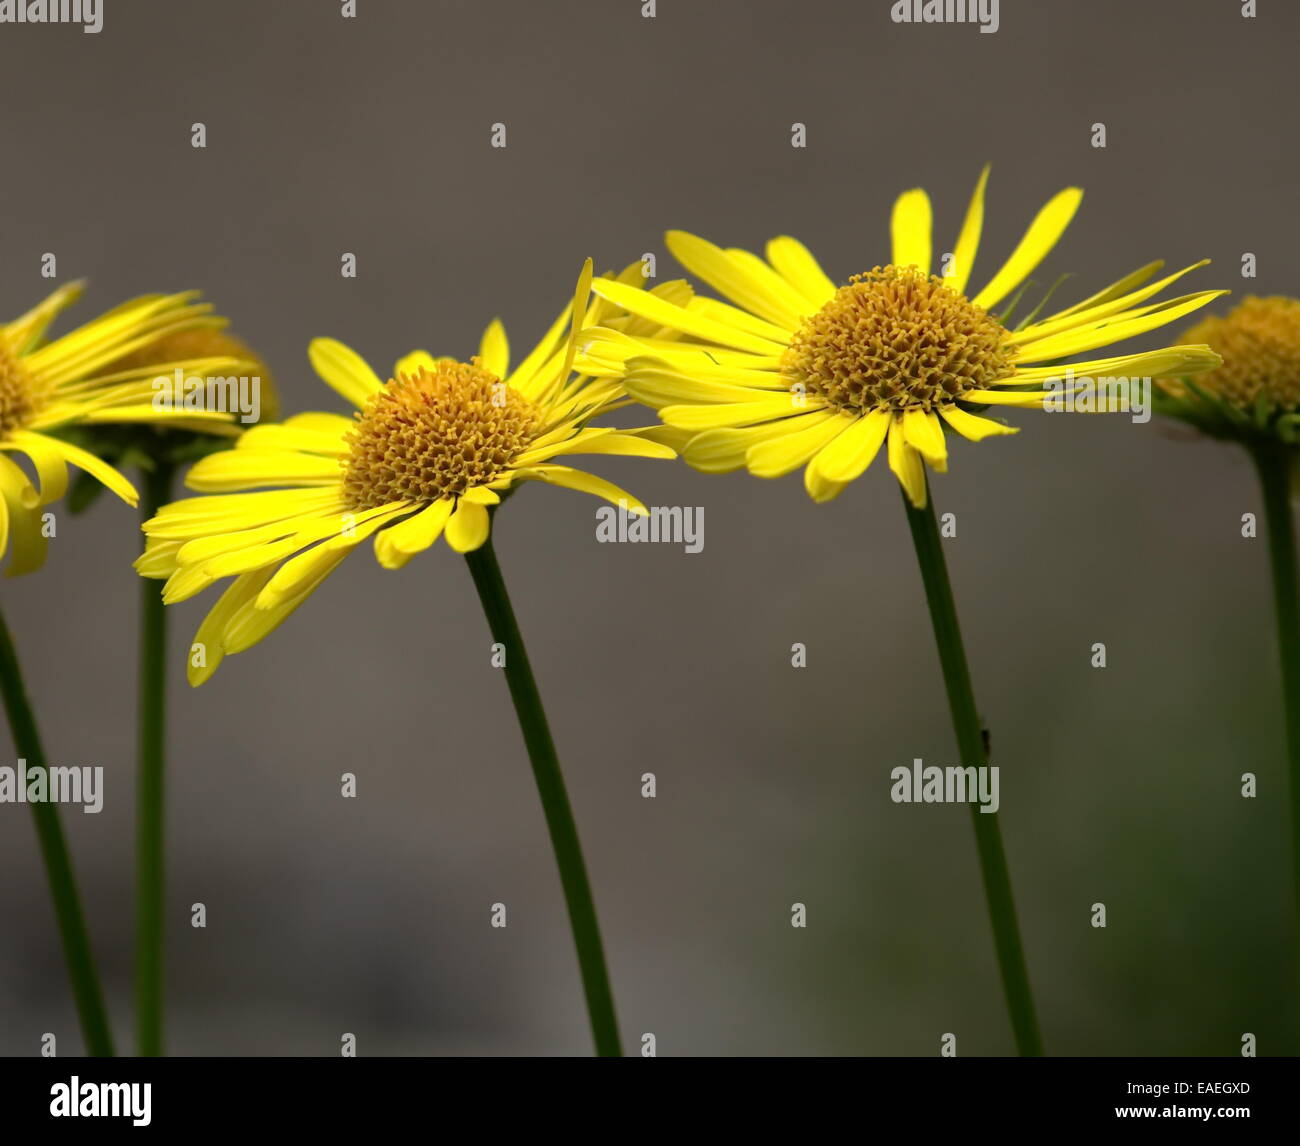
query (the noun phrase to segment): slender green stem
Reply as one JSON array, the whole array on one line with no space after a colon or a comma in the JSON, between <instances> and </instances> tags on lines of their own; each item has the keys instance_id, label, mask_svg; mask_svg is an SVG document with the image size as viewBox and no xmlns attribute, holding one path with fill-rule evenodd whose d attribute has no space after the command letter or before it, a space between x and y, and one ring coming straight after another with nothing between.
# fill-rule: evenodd
<instances>
[{"instance_id":1,"label":"slender green stem","mask_svg":"<svg viewBox=\"0 0 1300 1146\"><path fill-rule=\"evenodd\" d=\"M45 866L68 971L88 1056L111 1057L114 1051L106 1010L57 805L46 801L30 803L43 861ZM28 771L49 768L26 690L12 637L4 619L0 614L0 686L17 756L27 762Z\"/></svg>"},{"instance_id":2,"label":"slender green stem","mask_svg":"<svg viewBox=\"0 0 1300 1146\"><path fill-rule=\"evenodd\" d=\"M925 588L962 765L980 767L987 765L985 737L978 713L932 500L927 493L926 507L917 510L904 495L904 505ZM970 804L980 864L1003 985L1019 1055L1036 1057L1044 1054L1021 941L1008 868L997 813L984 813L976 803Z\"/></svg>"},{"instance_id":3,"label":"slender green stem","mask_svg":"<svg viewBox=\"0 0 1300 1146\"><path fill-rule=\"evenodd\" d=\"M137 889L135 931L135 998L137 1053L141 1056L161 1056L164 1052L163 1029L163 982L165 856L164 851L166 688L166 655L167 617L157 581L141 578L140 620L137 803ZM154 468L142 475L141 521L148 521L171 497L174 469L170 462L159 459Z\"/></svg>"},{"instance_id":4,"label":"slender green stem","mask_svg":"<svg viewBox=\"0 0 1300 1146\"><path fill-rule=\"evenodd\" d=\"M611 989L592 894L575 823L553 741L530 664L490 538L483 546L467 555L467 561L493 637L505 650L505 675L527 749L544 812L565 895L597 1054L603 1057L618 1057L622 1054Z\"/></svg>"},{"instance_id":5,"label":"slender green stem","mask_svg":"<svg viewBox=\"0 0 1300 1146\"><path fill-rule=\"evenodd\" d=\"M1289 803L1292 839L1293 890L1297 915L1300 920L1300 596L1298 592L1295 534L1290 497L1291 449L1281 443L1256 446L1251 451L1262 487L1270 555L1284 699L1289 787Z\"/></svg>"}]
</instances>

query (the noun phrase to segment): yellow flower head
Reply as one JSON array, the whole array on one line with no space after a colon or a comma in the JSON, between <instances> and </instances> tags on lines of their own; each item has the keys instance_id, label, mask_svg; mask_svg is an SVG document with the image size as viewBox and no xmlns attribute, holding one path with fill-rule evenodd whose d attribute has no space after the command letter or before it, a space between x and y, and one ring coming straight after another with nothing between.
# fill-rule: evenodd
<instances>
[{"instance_id":1,"label":"yellow flower head","mask_svg":"<svg viewBox=\"0 0 1300 1146\"><path fill-rule=\"evenodd\" d=\"M225 329L210 327L192 327L173 332L116 364L117 369L135 366L150 368L155 376L161 373L159 367L179 361L240 360L250 368L250 376L259 380L259 422L274 422L279 415L279 398L274 379L265 363L245 342ZM236 417L219 418L204 414L187 425L179 417L169 424L191 430L234 437L246 428Z\"/></svg>"},{"instance_id":2,"label":"yellow flower head","mask_svg":"<svg viewBox=\"0 0 1300 1146\"><path fill-rule=\"evenodd\" d=\"M804 465L805 489L818 502L832 499L865 471L886 441L888 461L914 506L926 504L925 462L938 472L947 470L947 430L974 441L1017 431L981 414L991 406L1064 406L1080 380L1202 371L1217 365L1218 357L1205 346L1186 346L1066 364L1063 360L1148 332L1197 309L1224 292L1205 291L1150 304L1148 300L1202 262L1151 283L1163 264L1154 261L1080 303L1040 319L1042 306L1013 326L1010 319L1029 276L1065 232L1082 198L1078 188L1063 190L1040 211L1011 255L980 290L967 292L983 226L986 167L977 185L951 256L943 260L942 275L932 274L931 206L924 190L907 191L897 200L892 217L892 260L837 287L802 243L784 236L767 243L765 259L745 250L720 248L690 233L669 232L666 244L680 263L729 301L692 297L678 304L610 282L596 283L595 292L680 338L634 337L617 330L595 330L579 363L583 370L622 377L630 395L658 410L666 428L659 437L677 445L690 465L709 473L746 468L757 476L778 477Z\"/></svg>"},{"instance_id":3,"label":"yellow flower head","mask_svg":"<svg viewBox=\"0 0 1300 1146\"><path fill-rule=\"evenodd\" d=\"M276 426L257 426L245 433L233 448L203 458L189 473L189 487L221 496L190 498L167 505L143 527L149 540L136 566L143 576L167 578L163 597L169 604L187 599L222 578L235 578L198 629L189 680L196 686L209 678L225 656L251 647L281 624L360 543L373 536L374 553L382 567L395 570L443 537L452 549L465 554L482 546L489 536L490 510L520 482L538 481L603 497L643 516L647 511L635 497L600 477L551 460L561 454L609 454L672 458L674 451L633 431L588 426L590 419L628 403L618 381L572 373L581 333L599 321L630 336L654 333L654 325L622 313L601 299L591 300L591 261L587 261L573 300L537 346L511 370L505 328L496 320L484 332L477 357L467 362L416 351L399 360L386 383L351 349L331 339L313 340L308 355L318 375L357 408L352 418L330 413L301 413ZM655 290L663 299L682 297L680 285L668 284ZM642 273L636 264L618 277L630 289Z\"/></svg>"},{"instance_id":4,"label":"yellow flower head","mask_svg":"<svg viewBox=\"0 0 1300 1146\"><path fill-rule=\"evenodd\" d=\"M1182 340L1206 343L1222 357L1222 364L1191 382L1178 378L1162 379L1162 411L1180 417L1217 437L1278 438L1293 444L1300 439L1300 300L1279 296L1264 297L1248 296L1225 316L1207 317L1185 333Z\"/></svg>"},{"instance_id":5,"label":"yellow flower head","mask_svg":"<svg viewBox=\"0 0 1300 1146\"><path fill-rule=\"evenodd\" d=\"M226 320L211 315L211 305L196 302L197 293L141 296L54 340L46 339L51 323L81 295L84 284L74 283L59 289L31 311L0 328L0 560L12 549L6 574L13 576L33 571L44 562L47 544L42 511L67 491L69 464L84 470L133 506L138 501L134 488L117 470L87 451L55 435L72 427L110 423L163 423L185 421L180 412L155 406L152 379L163 370L237 372L248 364L232 353L143 365L130 363L130 357L150 349L156 342L186 330L220 328ZM36 473L39 489L10 454L25 455Z\"/></svg>"}]
</instances>

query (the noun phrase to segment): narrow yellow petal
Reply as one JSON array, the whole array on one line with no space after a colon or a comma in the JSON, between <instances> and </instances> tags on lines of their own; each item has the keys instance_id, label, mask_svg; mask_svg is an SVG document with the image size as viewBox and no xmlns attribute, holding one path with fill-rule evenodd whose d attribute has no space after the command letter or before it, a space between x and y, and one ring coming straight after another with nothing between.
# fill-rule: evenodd
<instances>
[{"instance_id":1,"label":"narrow yellow petal","mask_svg":"<svg viewBox=\"0 0 1300 1146\"><path fill-rule=\"evenodd\" d=\"M456 503L451 498L444 498L432 504L420 512L376 534L374 544L375 554L382 567L389 569L401 568L414 555L427 549L434 544L443 531Z\"/></svg>"},{"instance_id":2,"label":"narrow yellow petal","mask_svg":"<svg viewBox=\"0 0 1300 1146\"><path fill-rule=\"evenodd\" d=\"M608 481L590 473L570 467L546 464L517 470L519 480L535 480L581 492L588 493L624 507L630 512L643 516L648 512L642 503L628 492Z\"/></svg>"},{"instance_id":3,"label":"narrow yellow petal","mask_svg":"<svg viewBox=\"0 0 1300 1146\"><path fill-rule=\"evenodd\" d=\"M285 424L269 424L254 426L242 434L235 445L239 449L265 449L279 451L305 452L331 456L340 456L348 451L348 445L339 434L304 427ZM344 426L351 425L345 421Z\"/></svg>"},{"instance_id":4,"label":"narrow yellow petal","mask_svg":"<svg viewBox=\"0 0 1300 1146\"><path fill-rule=\"evenodd\" d=\"M8 438L13 444L26 451L28 443L38 449L51 448L67 462L89 473L129 505L134 506L138 504L138 495L130 482L114 468L88 452L65 441L22 430L14 430Z\"/></svg>"},{"instance_id":5,"label":"narrow yellow petal","mask_svg":"<svg viewBox=\"0 0 1300 1146\"><path fill-rule=\"evenodd\" d=\"M272 569L268 568L236 578L205 617L194 638L187 661L187 680L192 687L198 687L209 679L220 665L225 655L224 632L230 617L255 597L272 573Z\"/></svg>"},{"instance_id":6,"label":"narrow yellow petal","mask_svg":"<svg viewBox=\"0 0 1300 1146\"><path fill-rule=\"evenodd\" d=\"M3 537L0 541L0 558L8 552L9 558L5 573L6 577L17 577L34 571L44 564L48 544L39 505L39 497L23 470L5 454L0 454L0 511L4 516Z\"/></svg>"},{"instance_id":7,"label":"narrow yellow petal","mask_svg":"<svg viewBox=\"0 0 1300 1146\"><path fill-rule=\"evenodd\" d=\"M797 405L793 394L778 394L758 401L695 406L683 405L663 407L659 415L666 424L680 428L701 430L725 426L739 426L824 408L824 401L818 400L806 401L804 405Z\"/></svg>"},{"instance_id":8,"label":"narrow yellow petal","mask_svg":"<svg viewBox=\"0 0 1300 1146\"><path fill-rule=\"evenodd\" d=\"M958 433L969 440L977 442L989 436L1012 434L1019 433L1018 429L972 414L953 405L939 408L939 415Z\"/></svg>"},{"instance_id":9,"label":"narrow yellow petal","mask_svg":"<svg viewBox=\"0 0 1300 1146\"><path fill-rule=\"evenodd\" d=\"M191 470L186 480L189 488L203 492L223 493L279 485L302 486L333 486L341 481L342 473L338 459L284 450L251 450L231 449L203 457Z\"/></svg>"},{"instance_id":10,"label":"narrow yellow petal","mask_svg":"<svg viewBox=\"0 0 1300 1146\"><path fill-rule=\"evenodd\" d=\"M739 307L787 331L797 327L806 304L786 285L787 294L773 288L771 282L754 274L752 268L731 257L729 253L707 240L684 231L672 230L665 235L666 245L677 260L689 271Z\"/></svg>"},{"instance_id":11,"label":"narrow yellow petal","mask_svg":"<svg viewBox=\"0 0 1300 1146\"><path fill-rule=\"evenodd\" d=\"M906 443L902 417L895 416L892 421L889 429L887 454L889 466L900 482L908 499L915 508L924 508L927 502L926 476L920 454Z\"/></svg>"},{"instance_id":12,"label":"narrow yellow petal","mask_svg":"<svg viewBox=\"0 0 1300 1146\"><path fill-rule=\"evenodd\" d=\"M1206 291L1169 300L1157 306L1140 308L1130 318L1123 314L1031 343L1022 349L1017 361L1027 363L1051 361L1120 342L1163 326L1230 292L1224 291Z\"/></svg>"},{"instance_id":13,"label":"narrow yellow petal","mask_svg":"<svg viewBox=\"0 0 1300 1146\"><path fill-rule=\"evenodd\" d=\"M1032 343L1068 330L1092 324L1136 307L1143 302L1188 273L1209 264L1210 260L1204 259L1140 289L1123 294L1092 306L1074 309L1067 315L1058 315L1041 322L1035 323L1011 334L1007 343L1027 346Z\"/></svg>"},{"instance_id":14,"label":"narrow yellow petal","mask_svg":"<svg viewBox=\"0 0 1300 1146\"><path fill-rule=\"evenodd\" d=\"M914 265L927 275L930 271L932 254L932 211L929 197L923 189L918 188L902 193L894 204L891 221L892 249L892 261L895 266Z\"/></svg>"},{"instance_id":15,"label":"narrow yellow petal","mask_svg":"<svg viewBox=\"0 0 1300 1146\"><path fill-rule=\"evenodd\" d=\"M227 622L223 636L225 653L232 654L244 651L261 641L282 624L327 578L355 546L336 548L323 544L294 559L308 558L314 563L310 575L302 579L294 593L277 598L274 604L266 605L260 592L255 599L244 601Z\"/></svg>"},{"instance_id":16,"label":"narrow yellow petal","mask_svg":"<svg viewBox=\"0 0 1300 1146\"><path fill-rule=\"evenodd\" d=\"M935 414L914 408L904 412L902 418L905 441L919 452L938 472L946 471L947 451L941 424Z\"/></svg>"},{"instance_id":17,"label":"narrow yellow petal","mask_svg":"<svg viewBox=\"0 0 1300 1146\"><path fill-rule=\"evenodd\" d=\"M483 506L461 497L457 503L454 511L447 520L445 527L445 535L448 545L455 551L463 554L478 549L487 539L489 534L490 520L488 510Z\"/></svg>"},{"instance_id":18,"label":"narrow yellow petal","mask_svg":"<svg viewBox=\"0 0 1300 1146\"><path fill-rule=\"evenodd\" d=\"M479 350L479 355L483 368L491 372L499 379L506 379L509 369L509 348L504 324L498 319L494 319L486 329L482 337Z\"/></svg>"},{"instance_id":19,"label":"narrow yellow petal","mask_svg":"<svg viewBox=\"0 0 1300 1146\"><path fill-rule=\"evenodd\" d=\"M69 476L66 461L55 443L42 435L29 432L22 437L20 442L0 443L0 450L11 448L19 449L30 458L36 471L40 487L37 504L47 505L61 498L67 490Z\"/></svg>"},{"instance_id":20,"label":"narrow yellow petal","mask_svg":"<svg viewBox=\"0 0 1300 1146\"><path fill-rule=\"evenodd\" d=\"M744 428L725 427L708 430L694 434L679 450L683 458L692 468L705 473L728 473L744 467L748 450L757 443L773 438L786 436L839 415L823 409L795 417Z\"/></svg>"},{"instance_id":21,"label":"narrow yellow petal","mask_svg":"<svg viewBox=\"0 0 1300 1146\"><path fill-rule=\"evenodd\" d=\"M328 338L316 338L311 341L308 350L309 359L318 376L356 407L363 407L371 396L382 387L383 383L367 363L354 350L342 343Z\"/></svg>"},{"instance_id":22,"label":"narrow yellow petal","mask_svg":"<svg viewBox=\"0 0 1300 1146\"><path fill-rule=\"evenodd\" d=\"M756 443L746 452L746 464L750 473L758 477L775 478L792 472L815 456L821 449L845 431L852 424L849 415L839 414L797 429L794 424L799 420L790 418L791 432Z\"/></svg>"},{"instance_id":23,"label":"narrow yellow petal","mask_svg":"<svg viewBox=\"0 0 1300 1146\"><path fill-rule=\"evenodd\" d=\"M815 503L822 504L830 501L839 496L849 483L832 481L825 476L817 465L815 456L804 469L804 486L806 491Z\"/></svg>"},{"instance_id":24,"label":"narrow yellow petal","mask_svg":"<svg viewBox=\"0 0 1300 1146\"><path fill-rule=\"evenodd\" d=\"M1069 225L1081 202L1083 194L1080 188L1067 188L1056 195L1040 210L1013 252L993 278L971 301L984 308L992 308L1026 279L1056 244Z\"/></svg>"},{"instance_id":25,"label":"narrow yellow petal","mask_svg":"<svg viewBox=\"0 0 1300 1146\"><path fill-rule=\"evenodd\" d=\"M394 377L417 375L422 369L432 372L436 370L438 359L425 350L415 350L398 359L394 367Z\"/></svg>"},{"instance_id":26,"label":"narrow yellow petal","mask_svg":"<svg viewBox=\"0 0 1300 1146\"><path fill-rule=\"evenodd\" d=\"M785 349L784 345L707 318L697 312L669 303L648 292L609 280L599 279L592 283L593 291L629 311L667 327L704 340L765 356L780 355Z\"/></svg>"},{"instance_id":27,"label":"narrow yellow petal","mask_svg":"<svg viewBox=\"0 0 1300 1146\"><path fill-rule=\"evenodd\" d=\"M1048 321L1065 317L1069 315L1110 301L1125 294L1146 282L1165 265L1164 260L1155 260L1146 264L1087 298L1050 316Z\"/></svg>"},{"instance_id":28,"label":"narrow yellow petal","mask_svg":"<svg viewBox=\"0 0 1300 1146\"><path fill-rule=\"evenodd\" d=\"M964 294L972 272L981 237L985 210L985 192L991 165L986 165L980 175L961 228L953 253L953 261L946 281L953 290Z\"/></svg>"},{"instance_id":29,"label":"narrow yellow petal","mask_svg":"<svg viewBox=\"0 0 1300 1146\"><path fill-rule=\"evenodd\" d=\"M766 247L767 258L776 270L782 275L815 307L823 306L836 292L836 285L825 273L813 254L800 241L788 236L780 236L769 241Z\"/></svg>"},{"instance_id":30,"label":"narrow yellow petal","mask_svg":"<svg viewBox=\"0 0 1300 1146\"><path fill-rule=\"evenodd\" d=\"M892 420L891 414L884 410L874 410L858 418L842 433L828 444L817 454L812 463L820 476L828 482L847 483L861 476L875 458L885 438Z\"/></svg>"}]
</instances>

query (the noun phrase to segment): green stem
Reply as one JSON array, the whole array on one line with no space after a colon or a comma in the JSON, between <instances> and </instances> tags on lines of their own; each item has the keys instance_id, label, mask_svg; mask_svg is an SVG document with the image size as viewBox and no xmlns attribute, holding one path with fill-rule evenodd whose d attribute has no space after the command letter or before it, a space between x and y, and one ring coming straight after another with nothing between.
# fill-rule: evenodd
<instances>
[{"instance_id":1,"label":"green stem","mask_svg":"<svg viewBox=\"0 0 1300 1146\"><path fill-rule=\"evenodd\" d=\"M142 578L140 616L137 804L137 870L135 992L137 1052L141 1056L157 1057L163 1055L163 970L165 859L164 854L164 814L167 616L157 581ZM149 520L171 497L174 469L170 462L158 460L153 469L142 474L141 522Z\"/></svg>"},{"instance_id":2,"label":"green stem","mask_svg":"<svg viewBox=\"0 0 1300 1146\"><path fill-rule=\"evenodd\" d=\"M30 803L43 861L45 866L71 984L88 1056L112 1058L114 1051L105 1006L59 812L56 804L43 801ZM26 761L29 770L49 768L27 694L12 637L4 619L0 614L0 686L17 756Z\"/></svg>"},{"instance_id":3,"label":"green stem","mask_svg":"<svg viewBox=\"0 0 1300 1146\"><path fill-rule=\"evenodd\" d=\"M962 765L981 767L987 765L987 749L975 699L933 505L927 489L926 507L917 510L904 495L904 504L923 579ZM996 813L984 813L977 803L970 804L977 847L1004 991L1019 1054L1028 1057L1042 1056L1043 1049L1021 941L1008 868Z\"/></svg>"},{"instance_id":4,"label":"green stem","mask_svg":"<svg viewBox=\"0 0 1300 1146\"><path fill-rule=\"evenodd\" d=\"M1291 451L1287 446L1267 444L1251 449L1262 488L1269 545L1284 699L1289 787L1289 802L1292 842L1293 891L1296 911L1300 919L1300 596L1298 592L1295 535L1290 496Z\"/></svg>"},{"instance_id":5,"label":"green stem","mask_svg":"<svg viewBox=\"0 0 1300 1146\"><path fill-rule=\"evenodd\" d=\"M619 1057L622 1053L610 984L593 899L575 823L553 741L530 664L490 537L481 548L465 555L493 637L506 650L505 675L535 777L565 895L597 1054L604 1057Z\"/></svg>"}]
</instances>

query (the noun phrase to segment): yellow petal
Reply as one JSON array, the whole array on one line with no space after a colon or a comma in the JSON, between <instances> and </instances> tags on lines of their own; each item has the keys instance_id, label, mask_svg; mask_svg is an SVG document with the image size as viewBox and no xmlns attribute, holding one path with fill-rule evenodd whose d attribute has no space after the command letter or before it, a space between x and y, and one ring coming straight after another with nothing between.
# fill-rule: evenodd
<instances>
[{"instance_id":1,"label":"yellow petal","mask_svg":"<svg viewBox=\"0 0 1300 1146\"><path fill-rule=\"evenodd\" d=\"M202 492L223 493L279 485L302 486L335 486L341 481L342 473L338 459L284 450L251 450L231 449L203 457L191 470L185 481L190 488Z\"/></svg>"},{"instance_id":2,"label":"yellow petal","mask_svg":"<svg viewBox=\"0 0 1300 1146\"><path fill-rule=\"evenodd\" d=\"M766 247L766 254L770 263L815 307L823 306L836 292L836 285L825 273L813 254L800 241L788 236L780 236L769 241Z\"/></svg>"},{"instance_id":3,"label":"yellow petal","mask_svg":"<svg viewBox=\"0 0 1300 1146\"><path fill-rule=\"evenodd\" d=\"M394 377L411 376L417 375L422 369L432 372L436 370L438 360L426 350L415 350L398 359L394 367Z\"/></svg>"},{"instance_id":4,"label":"yellow petal","mask_svg":"<svg viewBox=\"0 0 1300 1146\"><path fill-rule=\"evenodd\" d=\"M935 415L917 408L906 410L902 416L905 441L914 448L937 470L942 472L946 469L947 451L941 424Z\"/></svg>"},{"instance_id":5,"label":"yellow petal","mask_svg":"<svg viewBox=\"0 0 1300 1146\"><path fill-rule=\"evenodd\" d=\"M393 569L400 568L414 555L427 549L434 544L443 531L454 508L454 500L445 497L418 513L376 534L374 545L376 557L384 568Z\"/></svg>"},{"instance_id":6,"label":"yellow petal","mask_svg":"<svg viewBox=\"0 0 1300 1146\"><path fill-rule=\"evenodd\" d=\"M371 396L382 387L383 383L371 368L354 350L342 343L328 338L316 338L309 344L308 353L311 364L321 378L356 407L363 407Z\"/></svg>"},{"instance_id":7,"label":"yellow petal","mask_svg":"<svg viewBox=\"0 0 1300 1146\"><path fill-rule=\"evenodd\" d=\"M977 442L989 436L1012 434L1019 432L1018 428L1007 426L973 414L953 405L939 408L939 415L957 432L969 440Z\"/></svg>"},{"instance_id":8,"label":"yellow petal","mask_svg":"<svg viewBox=\"0 0 1300 1146\"><path fill-rule=\"evenodd\" d=\"M1094 305L1073 310L1068 315L1058 315L1012 333L1007 340L1008 344L1027 345L1068 330L1090 325L1136 307L1143 302L1188 273L1209 264L1210 260L1204 259L1140 289L1128 292Z\"/></svg>"},{"instance_id":9,"label":"yellow petal","mask_svg":"<svg viewBox=\"0 0 1300 1146\"><path fill-rule=\"evenodd\" d=\"M830 501L839 496L849 483L831 481L818 469L815 457L804 469L804 485L806 491L815 503L822 504Z\"/></svg>"},{"instance_id":10,"label":"yellow petal","mask_svg":"<svg viewBox=\"0 0 1300 1146\"><path fill-rule=\"evenodd\" d=\"M500 379L504 379L508 376L509 360L509 348L504 324L498 319L494 319L485 330L480 343L479 354L481 365Z\"/></svg>"},{"instance_id":11,"label":"yellow petal","mask_svg":"<svg viewBox=\"0 0 1300 1146\"><path fill-rule=\"evenodd\" d=\"M765 478L776 478L792 472L812 459L820 450L846 430L852 424L848 415L838 414L824 420L798 428L792 424L789 433L753 444L746 453L746 465L752 475Z\"/></svg>"},{"instance_id":12,"label":"yellow petal","mask_svg":"<svg viewBox=\"0 0 1300 1146\"><path fill-rule=\"evenodd\" d=\"M969 282L981 238L985 207L985 191L991 167L986 164L978 180L953 252L953 261L946 281L953 290L963 294Z\"/></svg>"},{"instance_id":13,"label":"yellow petal","mask_svg":"<svg viewBox=\"0 0 1300 1146\"><path fill-rule=\"evenodd\" d=\"M50 448L57 453L67 462L89 473L129 505L134 506L138 504L138 495L129 481L114 468L93 455L67 442L22 430L14 430L8 438L13 444L26 451L29 444L38 449Z\"/></svg>"},{"instance_id":14,"label":"yellow petal","mask_svg":"<svg viewBox=\"0 0 1300 1146\"><path fill-rule=\"evenodd\" d=\"M660 410L660 416L665 423L678 428L702 430L724 426L738 426L781 418L786 416L824 408L824 402L819 399L806 401L804 405L796 405L795 396L788 393L750 402L695 406L687 405L668 406Z\"/></svg>"},{"instance_id":15,"label":"yellow petal","mask_svg":"<svg viewBox=\"0 0 1300 1146\"><path fill-rule=\"evenodd\" d=\"M224 632L229 618L246 603L252 600L271 575L272 570L268 568L236 578L221 596L200 625L187 657L187 680L192 687L199 687L215 673L225 655Z\"/></svg>"},{"instance_id":16,"label":"yellow petal","mask_svg":"<svg viewBox=\"0 0 1300 1146\"><path fill-rule=\"evenodd\" d=\"M40 487L38 498L34 504L47 505L61 498L67 489L69 477L66 462L54 442L34 433L27 433L20 443L0 443L0 449L13 448L21 449L31 460L36 470Z\"/></svg>"},{"instance_id":17,"label":"yellow petal","mask_svg":"<svg viewBox=\"0 0 1300 1146\"><path fill-rule=\"evenodd\" d=\"M1229 291L1206 291L1169 300L1156 306L1139 308L1130 316L1122 314L1031 343L1022 349L1016 361L1027 363L1051 361L1120 342L1165 325L1198 309Z\"/></svg>"},{"instance_id":18,"label":"yellow petal","mask_svg":"<svg viewBox=\"0 0 1300 1146\"><path fill-rule=\"evenodd\" d=\"M262 640L282 624L324 581L355 546L332 548L325 543L294 559L309 558L314 562L311 575L299 581L297 592L278 598L275 604L265 605L261 593L253 600L243 602L226 624L223 641L227 654L233 654L244 651Z\"/></svg>"},{"instance_id":19,"label":"yellow petal","mask_svg":"<svg viewBox=\"0 0 1300 1146\"><path fill-rule=\"evenodd\" d=\"M609 280L599 279L593 282L592 291L633 313L651 320L658 324L704 340L766 356L780 354L786 349L783 345L705 317L697 312L669 303L648 292Z\"/></svg>"},{"instance_id":20,"label":"yellow petal","mask_svg":"<svg viewBox=\"0 0 1300 1146\"><path fill-rule=\"evenodd\" d=\"M684 267L736 305L786 330L793 330L798 326L804 304L801 299L798 306L791 305L791 299L773 290L770 283L762 280L716 245L698 236L678 229L666 233L665 240L670 251Z\"/></svg>"},{"instance_id":21,"label":"yellow petal","mask_svg":"<svg viewBox=\"0 0 1300 1146\"><path fill-rule=\"evenodd\" d=\"M745 428L723 427L694 434L679 448L683 458L692 468L705 473L726 473L742 468L746 463L747 450L758 443L773 438L786 436L838 415L826 410L818 410L811 413Z\"/></svg>"},{"instance_id":22,"label":"yellow petal","mask_svg":"<svg viewBox=\"0 0 1300 1146\"><path fill-rule=\"evenodd\" d=\"M5 454L0 454L0 512L3 516L3 527L0 532L0 559L8 550L10 554L6 577L16 577L36 570L44 563L48 542L44 532L44 524L39 508L39 497L23 470Z\"/></svg>"},{"instance_id":23,"label":"yellow petal","mask_svg":"<svg viewBox=\"0 0 1300 1146\"><path fill-rule=\"evenodd\" d=\"M992 308L1027 278L1056 244L1069 225L1084 195L1080 188L1067 188L1056 195L1040 210L1012 254L993 278L971 301L984 308Z\"/></svg>"},{"instance_id":24,"label":"yellow petal","mask_svg":"<svg viewBox=\"0 0 1300 1146\"><path fill-rule=\"evenodd\" d=\"M253 427L242 434L235 445L239 449L264 449L277 451L306 452L330 456L339 456L347 452L348 445L339 434L304 427L285 424L267 424ZM345 426L352 425L344 421Z\"/></svg>"},{"instance_id":25,"label":"yellow petal","mask_svg":"<svg viewBox=\"0 0 1300 1146\"><path fill-rule=\"evenodd\" d=\"M902 193L894 204L891 221L892 247L892 261L895 266L914 265L927 275L930 271L932 252L932 209L927 193L922 189L918 188Z\"/></svg>"},{"instance_id":26,"label":"yellow petal","mask_svg":"<svg viewBox=\"0 0 1300 1146\"><path fill-rule=\"evenodd\" d=\"M445 532L447 544L455 551L463 554L478 549L487 539L489 534L490 520L488 510L483 506L461 498L446 523Z\"/></svg>"},{"instance_id":27,"label":"yellow petal","mask_svg":"<svg viewBox=\"0 0 1300 1146\"><path fill-rule=\"evenodd\" d=\"M588 493L622 506L632 513L643 516L648 512L642 503L626 491L610 482L595 475L569 467L556 465L541 465L517 470L519 480L536 480L582 492Z\"/></svg>"},{"instance_id":28,"label":"yellow petal","mask_svg":"<svg viewBox=\"0 0 1300 1146\"><path fill-rule=\"evenodd\" d=\"M893 419L886 410L874 410L852 422L850 426L817 454L812 463L820 477L828 482L844 484L853 481L864 473L878 453Z\"/></svg>"},{"instance_id":29,"label":"yellow petal","mask_svg":"<svg viewBox=\"0 0 1300 1146\"><path fill-rule=\"evenodd\" d=\"M892 419L888 437L888 461L890 467L902 485L907 498L915 508L924 508L927 502L926 479L921 456L917 451L906 443L902 418L897 416Z\"/></svg>"}]
</instances>

